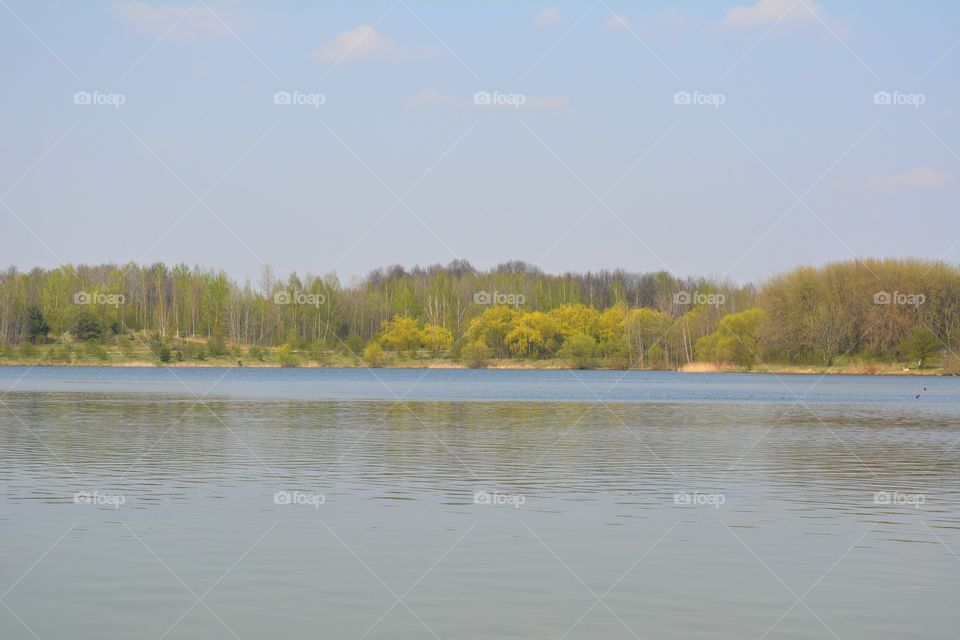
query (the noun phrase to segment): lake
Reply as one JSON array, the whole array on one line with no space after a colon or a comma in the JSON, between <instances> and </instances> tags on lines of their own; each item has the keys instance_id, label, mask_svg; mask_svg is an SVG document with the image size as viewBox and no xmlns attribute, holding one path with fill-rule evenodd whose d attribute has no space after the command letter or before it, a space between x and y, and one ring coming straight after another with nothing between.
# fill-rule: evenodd
<instances>
[{"instance_id":1,"label":"lake","mask_svg":"<svg viewBox=\"0 0 960 640\"><path fill-rule=\"evenodd\" d=\"M345 638L349 639L612 638L951 638L960 634L960 379L939 377L791 376L662 372L0 367L0 639L89 639Z\"/></svg>"}]
</instances>

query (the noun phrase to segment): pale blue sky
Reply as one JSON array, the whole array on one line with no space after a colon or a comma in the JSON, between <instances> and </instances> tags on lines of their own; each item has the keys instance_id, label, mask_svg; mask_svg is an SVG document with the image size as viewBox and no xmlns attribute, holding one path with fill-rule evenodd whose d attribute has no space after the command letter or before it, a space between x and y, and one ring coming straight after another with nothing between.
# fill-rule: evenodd
<instances>
[{"instance_id":1,"label":"pale blue sky","mask_svg":"<svg viewBox=\"0 0 960 640\"><path fill-rule=\"evenodd\" d=\"M789 0L686 2L443 3L427 2L219 2L191 3L1 1L3 151L0 157L1 262L27 268L68 262L179 261L226 269L233 277L256 279L263 261L280 273L336 270L344 280L379 266L444 263L461 256L482 269L513 258L527 260L550 272L606 268L726 276L752 282L795 266L859 256L919 256L960 262L960 4L953 2L796 2ZM521 106L473 104L479 91L518 95ZM276 91L300 94L323 95L324 104L274 104ZM86 91L97 101L123 100L123 104L75 104L74 93ZM676 92L722 105L675 104ZM878 90L905 104L876 104Z\"/></svg>"}]
</instances>

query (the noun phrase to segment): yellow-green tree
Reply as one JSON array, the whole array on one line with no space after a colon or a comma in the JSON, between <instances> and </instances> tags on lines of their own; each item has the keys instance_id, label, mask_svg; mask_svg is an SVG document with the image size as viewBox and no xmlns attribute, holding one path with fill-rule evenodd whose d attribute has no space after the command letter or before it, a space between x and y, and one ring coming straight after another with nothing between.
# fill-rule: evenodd
<instances>
[{"instance_id":1,"label":"yellow-green tree","mask_svg":"<svg viewBox=\"0 0 960 640\"><path fill-rule=\"evenodd\" d=\"M505 337L513 327L513 320L520 312L513 308L501 305L489 307L471 321L466 332L468 339L472 342L482 342L500 357L504 357L506 353Z\"/></svg>"},{"instance_id":2,"label":"yellow-green tree","mask_svg":"<svg viewBox=\"0 0 960 640\"><path fill-rule=\"evenodd\" d=\"M442 326L434 324L426 324L420 332L420 341L431 353L435 357L439 356L441 352L449 350L452 346L454 342L454 337L451 331Z\"/></svg>"},{"instance_id":3,"label":"yellow-green tree","mask_svg":"<svg viewBox=\"0 0 960 640\"><path fill-rule=\"evenodd\" d=\"M550 312L556 323L559 333L566 339L578 334L582 334L596 337L598 329L599 313L596 309L578 303L561 305Z\"/></svg>"},{"instance_id":4,"label":"yellow-green tree","mask_svg":"<svg viewBox=\"0 0 960 640\"><path fill-rule=\"evenodd\" d=\"M379 367L383 364L383 350L379 343L375 341L370 341L363 350L362 356L367 365L374 368Z\"/></svg>"},{"instance_id":5,"label":"yellow-green tree","mask_svg":"<svg viewBox=\"0 0 960 640\"><path fill-rule=\"evenodd\" d=\"M598 337L601 341L606 340L617 340L624 336L625 328L625 324L629 314L629 310L625 302L620 301L600 313L596 323Z\"/></svg>"},{"instance_id":6,"label":"yellow-green tree","mask_svg":"<svg viewBox=\"0 0 960 640\"><path fill-rule=\"evenodd\" d=\"M578 333L567 339L560 351L561 357L565 359L569 366L578 369L583 369L590 368L593 364L597 348L597 344L593 337L582 333Z\"/></svg>"},{"instance_id":7,"label":"yellow-green tree","mask_svg":"<svg viewBox=\"0 0 960 640\"><path fill-rule=\"evenodd\" d=\"M656 359L662 359L666 353L662 345L671 330L674 321L668 314L646 308L630 309L624 320L624 330L627 341L632 362L643 368L648 365L650 351L653 347L657 347ZM656 366L661 366L658 362Z\"/></svg>"},{"instance_id":8,"label":"yellow-green tree","mask_svg":"<svg viewBox=\"0 0 960 640\"><path fill-rule=\"evenodd\" d=\"M739 313L728 314L721 320L717 331L698 340L696 344L696 352L699 358L717 362L729 362L748 367L756 363L761 357L760 329L766 315L760 308L752 308Z\"/></svg>"},{"instance_id":9,"label":"yellow-green tree","mask_svg":"<svg viewBox=\"0 0 960 640\"><path fill-rule=\"evenodd\" d=\"M460 352L460 356L464 363L470 368L482 368L486 366L489 355L489 350L485 343L481 340L469 342L463 346Z\"/></svg>"},{"instance_id":10,"label":"yellow-green tree","mask_svg":"<svg viewBox=\"0 0 960 640\"><path fill-rule=\"evenodd\" d=\"M922 368L927 360L932 358L938 354L941 348L941 343L935 334L926 327L920 326L912 331L900 344L900 350L902 354L916 361L918 367Z\"/></svg>"},{"instance_id":11,"label":"yellow-green tree","mask_svg":"<svg viewBox=\"0 0 960 640\"><path fill-rule=\"evenodd\" d=\"M412 351L420 346L421 334L416 320L407 316L396 316L390 320L381 322L382 328L379 341L386 349L395 351L406 352Z\"/></svg>"},{"instance_id":12,"label":"yellow-green tree","mask_svg":"<svg viewBox=\"0 0 960 640\"><path fill-rule=\"evenodd\" d=\"M513 326L504 339L511 353L524 357L535 357L550 356L555 353L559 345L559 335L555 321L549 314L537 311L518 314L514 317Z\"/></svg>"}]
</instances>

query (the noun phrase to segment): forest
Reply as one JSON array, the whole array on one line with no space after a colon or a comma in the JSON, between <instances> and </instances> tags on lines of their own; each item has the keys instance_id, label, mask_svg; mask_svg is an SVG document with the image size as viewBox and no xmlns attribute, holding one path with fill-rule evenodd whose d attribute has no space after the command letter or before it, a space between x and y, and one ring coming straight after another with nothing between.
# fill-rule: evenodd
<instances>
[{"instance_id":1,"label":"forest","mask_svg":"<svg viewBox=\"0 0 960 640\"><path fill-rule=\"evenodd\" d=\"M945 262L914 259L861 259L813 267L800 267L756 284L740 285L708 277L679 278L666 272L633 273L620 270L551 275L523 262L510 262L482 272L464 261L421 268L388 267L343 284L334 274L278 277L266 266L257 284L236 282L221 271L183 265L70 265L22 272L12 267L0 275L0 356L5 361L80 362L130 358L142 348L159 362L188 362L220 357L275 362L283 366L338 364L347 359L373 366L388 366L399 361L446 360L476 367L504 361L517 363L556 360L570 367L677 369L696 362L723 363L749 370L763 363L809 364L827 368L842 360L904 364L904 368L955 367L960 328L960 269Z\"/></svg>"}]
</instances>

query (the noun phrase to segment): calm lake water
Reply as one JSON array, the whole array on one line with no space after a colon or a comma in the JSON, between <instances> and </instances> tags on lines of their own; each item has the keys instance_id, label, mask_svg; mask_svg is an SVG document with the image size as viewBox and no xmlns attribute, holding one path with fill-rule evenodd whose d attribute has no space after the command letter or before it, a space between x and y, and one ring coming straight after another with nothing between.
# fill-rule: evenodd
<instances>
[{"instance_id":1,"label":"calm lake water","mask_svg":"<svg viewBox=\"0 0 960 640\"><path fill-rule=\"evenodd\" d=\"M432 638L712 638L950 638L960 634L960 378L676 374L646 372L43 368L0 368L0 639Z\"/></svg>"}]
</instances>

